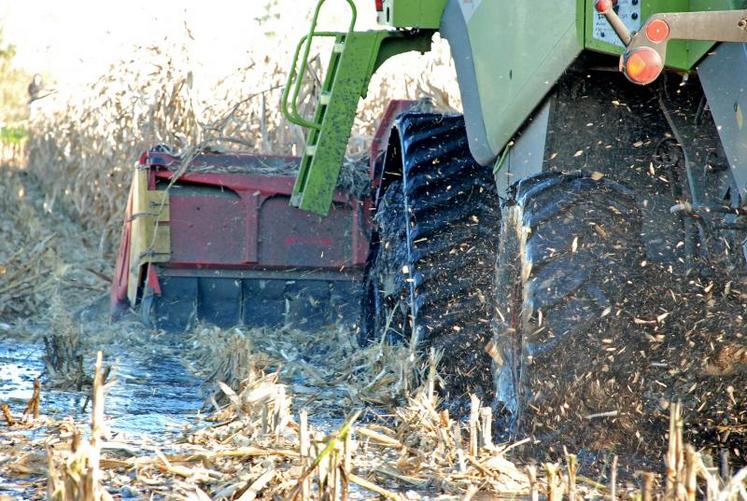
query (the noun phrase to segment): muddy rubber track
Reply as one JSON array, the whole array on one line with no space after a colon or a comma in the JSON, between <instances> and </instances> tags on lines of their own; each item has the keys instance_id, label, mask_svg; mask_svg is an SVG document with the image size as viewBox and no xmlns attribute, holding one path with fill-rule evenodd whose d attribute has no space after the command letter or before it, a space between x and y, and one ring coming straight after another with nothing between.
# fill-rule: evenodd
<instances>
[{"instance_id":1,"label":"muddy rubber track","mask_svg":"<svg viewBox=\"0 0 747 501\"><path fill-rule=\"evenodd\" d=\"M616 314L619 304L632 294L635 285L627 279L635 275L646 255L641 240L641 217L632 191L613 181L584 173L545 173L520 182L513 187L514 194L504 207L496 271L496 395L511 414L515 430L530 433L543 423L534 416L536 409L543 408L543 396L563 393L563 381L572 381L582 354L573 352L575 343L587 337L605 337L597 321L601 318Z\"/></svg>"},{"instance_id":2,"label":"muddy rubber track","mask_svg":"<svg viewBox=\"0 0 747 501\"><path fill-rule=\"evenodd\" d=\"M382 235L382 245L387 247L386 253L379 254L379 262L389 258L389 263L377 267L398 268L400 272L395 280L402 301L407 307L419 346L423 349L434 347L445 354L440 368L452 397L459 397L475 385L490 388L490 364L483 348L489 341L493 271L499 218L498 202L491 170L478 165L470 156L462 116L431 113L407 113L399 117L397 124L400 136L402 180L391 183L382 200L398 200L403 210L392 211L390 203L379 205L376 221ZM404 223L404 233L382 228L382 221L398 218ZM397 196L389 194L393 190L402 190Z\"/></svg>"},{"instance_id":3,"label":"muddy rubber track","mask_svg":"<svg viewBox=\"0 0 747 501\"><path fill-rule=\"evenodd\" d=\"M379 201L377 211L373 218L377 236L373 241L364 278L365 294L363 298L362 313L363 328L360 333L361 344L379 340L384 336L388 342L402 342L410 339L405 276L401 272L408 263L406 240L406 228L402 187L402 183L397 180L391 182Z\"/></svg>"}]
</instances>

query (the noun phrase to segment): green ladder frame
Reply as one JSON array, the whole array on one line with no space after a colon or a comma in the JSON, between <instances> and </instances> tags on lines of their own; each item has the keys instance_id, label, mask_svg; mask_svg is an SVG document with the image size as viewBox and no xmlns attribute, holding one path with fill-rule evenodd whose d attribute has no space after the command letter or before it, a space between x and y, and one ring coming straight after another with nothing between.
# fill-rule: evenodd
<instances>
[{"instance_id":1,"label":"green ladder frame","mask_svg":"<svg viewBox=\"0 0 747 501\"><path fill-rule=\"evenodd\" d=\"M308 130L306 142L291 198L291 205L316 214L326 215L331 205L340 171L342 167L359 100L365 98L372 75L386 60L395 55L414 50L423 53L430 50L433 30L401 31L374 31L354 32L357 13L353 0L346 0L351 10L351 18L347 32L318 32L316 29L321 9L326 0L319 0L313 14L309 33L303 36L297 45L281 101L281 111L290 122ZM298 113L298 101L309 60L311 45L315 38L334 38L334 45L322 86L320 97L312 120Z\"/></svg>"}]
</instances>

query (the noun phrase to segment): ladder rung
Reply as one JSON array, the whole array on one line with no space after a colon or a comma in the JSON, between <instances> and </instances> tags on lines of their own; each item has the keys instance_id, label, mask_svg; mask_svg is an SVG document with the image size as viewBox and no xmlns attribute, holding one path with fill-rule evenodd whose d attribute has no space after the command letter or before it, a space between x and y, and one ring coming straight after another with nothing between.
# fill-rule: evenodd
<instances>
[{"instance_id":1,"label":"ladder rung","mask_svg":"<svg viewBox=\"0 0 747 501\"><path fill-rule=\"evenodd\" d=\"M319 102L320 104L325 106L329 105L331 97L331 93L327 91L323 91L320 96Z\"/></svg>"},{"instance_id":2,"label":"ladder rung","mask_svg":"<svg viewBox=\"0 0 747 501\"><path fill-rule=\"evenodd\" d=\"M343 42L337 42L334 44L333 51L335 53L340 54L344 51L345 45L345 43Z\"/></svg>"},{"instance_id":3,"label":"ladder rung","mask_svg":"<svg viewBox=\"0 0 747 501\"><path fill-rule=\"evenodd\" d=\"M315 155L317 147L316 145L307 145L305 148L305 154L308 156L312 157Z\"/></svg>"}]
</instances>

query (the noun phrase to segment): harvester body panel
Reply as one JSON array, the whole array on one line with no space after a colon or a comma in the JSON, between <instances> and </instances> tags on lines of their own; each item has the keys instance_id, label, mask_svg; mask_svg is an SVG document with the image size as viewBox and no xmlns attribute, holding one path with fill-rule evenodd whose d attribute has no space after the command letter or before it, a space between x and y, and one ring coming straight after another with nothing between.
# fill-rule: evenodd
<instances>
[{"instance_id":1,"label":"harvester body panel","mask_svg":"<svg viewBox=\"0 0 747 501\"><path fill-rule=\"evenodd\" d=\"M560 77L584 49L615 55L622 54L624 47L601 14L594 11L594 0L540 0L532 2L505 2L450 0L442 18L441 31L450 41L465 109L464 111L472 153L484 166L493 163L506 145L514 136ZM744 8L746 2L739 0L618 0L616 9L630 30L636 31L647 18L656 13L726 10ZM692 70L714 44L709 41L673 40L668 45L666 67L687 71Z\"/></svg>"},{"instance_id":2,"label":"harvester body panel","mask_svg":"<svg viewBox=\"0 0 747 501\"><path fill-rule=\"evenodd\" d=\"M577 17L577 0L525 2L495 2L487 1L471 3L452 0L446 8L442 22L442 31L450 41L461 91L465 105L465 117L471 149L479 163L486 165L492 162L557 80L583 49L583 22Z\"/></svg>"},{"instance_id":3,"label":"harvester body panel","mask_svg":"<svg viewBox=\"0 0 747 501\"><path fill-rule=\"evenodd\" d=\"M746 3L742 0L619 0L616 7L620 16L631 31L638 31L644 22L652 16L659 13L674 12L693 12L744 9ZM602 15L594 10L594 0L587 0L582 7L585 18L584 37L584 45L586 49L612 54L622 54L624 46L614 35L614 32L608 28ZM667 67L684 71L689 71L697 64L713 45L713 41L681 40L672 40L669 44L666 61Z\"/></svg>"},{"instance_id":4,"label":"harvester body panel","mask_svg":"<svg viewBox=\"0 0 747 501\"><path fill-rule=\"evenodd\" d=\"M747 109L747 89L744 84L747 80L747 44L721 44L713 55L707 58L698 68L698 74L710 107L725 152L734 177L734 189L739 193L742 200L747 200L747 130L745 126L745 113ZM747 241L744 247L747 251Z\"/></svg>"},{"instance_id":5,"label":"harvester body panel","mask_svg":"<svg viewBox=\"0 0 747 501\"><path fill-rule=\"evenodd\" d=\"M381 9L378 14L378 24L406 28L415 27L423 29L438 29L440 25L441 15L448 0L383 0L381 3Z\"/></svg>"}]
</instances>

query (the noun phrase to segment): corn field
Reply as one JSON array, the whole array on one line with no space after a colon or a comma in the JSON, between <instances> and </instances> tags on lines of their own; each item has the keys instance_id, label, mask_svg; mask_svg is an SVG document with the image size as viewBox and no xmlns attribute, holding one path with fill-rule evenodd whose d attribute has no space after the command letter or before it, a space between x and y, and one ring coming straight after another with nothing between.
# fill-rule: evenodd
<instances>
[{"instance_id":1,"label":"corn field","mask_svg":"<svg viewBox=\"0 0 747 501\"><path fill-rule=\"evenodd\" d=\"M129 60L112 65L109 72L92 84L87 94L76 101L57 103L49 109L32 110L26 147L27 170L40 181L51 208L58 207L84 224L84 228L100 231L100 248L103 256L111 256L118 237L132 167L141 153L156 145L164 144L184 153L191 148L244 151L280 155L297 155L305 139L300 128L288 124L281 115L279 104L288 62L260 54L251 63L215 84L209 99L198 99L193 88L193 76L183 55L167 54L154 47L141 49ZM453 73L445 42L433 54L414 58L415 66L394 85L386 72L373 79L369 96L360 106L358 118L350 143L350 154L359 157L365 153L376 125L375 118L389 99L430 97L446 104L458 104L456 89L441 89L420 75ZM315 103L323 73L322 57L312 58L301 97L301 111L309 113Z\"/></svg>"},{"instance_id":2,"label":"corn field","mask_svg":"<svg viewBox=\"0 0 747 501\"><path fill-rule=\"evenodd\" d=\"M334 328L311 334L287 327L275 330L198 326L178 343L185 348L182 363L207 383L206 406L195 429L185 429L169 450L106 433L105 391L117 381L107 381L103 355L98 352L92 378L85 357L112 344L131 344L133 354L164 334L149 331L137 322L123 327L83 322L70 311L91 297L105 297L109 285L133 168L142 152L163 144L186 156L210 150L298 156L304 144L304 131L286 122L279 109L290 58L286 51L253 54L250 61L205 90L197 86L186 51L144 46L111 66L79 96L52 96L31 104L28 116L19 117L0 134L0 230L0 320L45 316L41 336L47 346L46 368L49 378L42 390L38 381L26 411L4 405L0 435L0 466L13 474L43 477L45 496L56 501L113 499L112 495L191 499L349 499L355 496L397 500L432 499L436 491L445 499L494 499L498 497L542 499L746 499L744 457L713 458L713 450L697 450L687 443L687 408L666 399L658 413L669 415L669 427L657 430L667 451L657 464L627 463L610 450L601 470L580 467L585 451L558 450L538 461L517 454L532 447L528 439L494 436L494 407L472 395L467 417L460 419L439 396L439 353L418 354L407 346L382 342L361 348L353 333ZM447 44L437 38L434 51L426 55L405 55L373 77L367 98L360 104L348 150L349 159L364 160L384 105L392 99L429 99L442 109L462 107ZM39 400L56 386L92 392L90 433L81 432L80 419L39 417ZM327 56L315 55L304 78L300 111L310 115L317 101ZM38 432L44 440L7 435L20 430ZM744 434L746 430L723 423L724 433Z\"/></svg>"}]
</instances>

